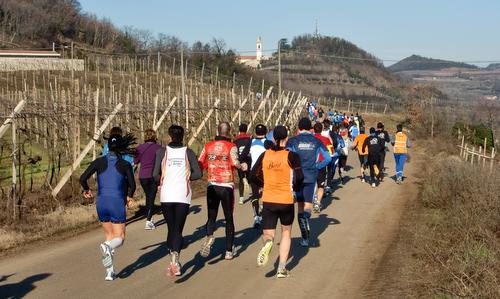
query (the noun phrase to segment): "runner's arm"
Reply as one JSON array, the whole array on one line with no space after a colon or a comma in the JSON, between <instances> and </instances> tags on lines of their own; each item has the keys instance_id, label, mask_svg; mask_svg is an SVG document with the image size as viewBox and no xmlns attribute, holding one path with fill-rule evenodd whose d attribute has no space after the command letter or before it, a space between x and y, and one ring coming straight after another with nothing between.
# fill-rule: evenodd
<instances>
[{"instance_id":1,"label":"runner's arm","mask_svg":"<svg viewBox=\"0 0 500 299\"><path fill-rule=\"evenodd\" d=\"M161 177L162 170L161 169L162 165L162 160L165 154L165 148L162 147L156 151L155 157L155 161L153 171L153 177L156 184L157 185L159 185Z\"/></svg>"},{"instance_id":2,"label":"runner's arm","mask_svg":"<svg viewBox=\"0 0 500 299\"><path fill-rule=\"evenodd\" d=\"M204 147L198 159L199 165L200 163L200 168L203 170L208 168L208 164L206 160L207 160L207 154L206 147Z\"/></svg>"},{"instance_id":3,"label":"runner's arm","mask_svg":"<svg viewBox=\"0 0 500 299\"><path fill-rule=\"evenodd\" d=\"M203 174L201 169L200 168L198 161L194 152L193 152L189 147L186 152L188 159L188 160L190 167L190 181L192 181L197 180L201 178Z\"/></svg>"},{"instance_id":4,"label":"runner's arm","mask_svg":"<svg viewBox=\"0 0 500 299\"><path fill-rule=\"evenodd\" d=\"M238 158L238 151L236 145L233 145L230 150L230 154L231 164L232 166L238 169L241 169L241 164Z\"/></svg>"},{"instance_id":5,"label":"runner's arm","mask_svg":"<svg viewBox=\"0 0 500 299\"><path fill-rule=\"evenodd\" d=\"M256 163L252 169L251 168L250 177L250 181L254 183L260 187L264 187L264 178L263 174L262 165L263 158L265 154L261 154Z\"/></svg>"},{"instance_id":6,"label":"runner's arm","mask_svg":"<svg viewBox=\"0 0 500 299\"><path fill-rule=\"evenodd\" d=\"M303 182L304 178L303 171L302 173L300 158L297 154L293 152L289 152L288 159L289 164L291 168L292 168L294 172L293 189L294 191L298 191Z\"/></svg>"},{"instance_id":7,"label":"runner's arm","mask_svg":"<svg viewBox=\"0 0 500 299\"><path fill-rule=\"evenodd\" d=\"M366 147L368 146L368 142L369 138L366 138L364 141L363 145L362 146L362 152L365 153L366 153Z\"/></svg>"},{"instance_id":8,"label":"runner's arm","mask_svg":"<svg viewBox=\"0 0 500 299\"><path fill-rule=\"evenodd\" d=\"M133 169L131 164L125 161L124 162L125 172L127 181L128 189L127 187L128 194L127 196L131 198L132 198L135 192L136 188L135 177L134 179Z\"/></svg>"},{"instance_id":9,"label":"runner's arm","mask_svg":"<svg viewBox=\"0 0 500 299\"><path fill-rule=\"evenodd\" d=\"M99 160L101 159L97 159L92 162L80 177L80 185L81 185L84 192L90 190L87 180L97 171L99 167L98 168Z\"/></svg>"}]
</instances>

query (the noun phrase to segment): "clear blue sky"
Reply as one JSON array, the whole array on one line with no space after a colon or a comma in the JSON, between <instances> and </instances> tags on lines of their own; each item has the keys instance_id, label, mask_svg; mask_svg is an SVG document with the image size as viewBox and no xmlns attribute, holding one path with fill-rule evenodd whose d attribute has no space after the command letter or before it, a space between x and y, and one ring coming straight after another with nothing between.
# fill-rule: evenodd
<instances>
[{"instance_id":1,"label":"clear blue sky","mask_svg":"<svg viewBox=\"0 0 500 299\"><path fill-rule=\"evenodd\" d=\"M83 10L109 19L119 27L128 26L176 36L190 44L198 40L208 42L214 37L224 39L229 47L241 51L255 49L255 38L262 35L264 50L274 48L280 38L285 37L291 40L294 36L304 33L313 33L317 19L320 34L345 38L380 58L398 60L413 54L436 58L464 61L480 61L489 60L500 61L500 0L421 0L417 1L395 0L307 0L303 1L287 0L255 0L251 1L223 0L176 1L171 0L79 0Z\"/></svg>"}]
</instances>

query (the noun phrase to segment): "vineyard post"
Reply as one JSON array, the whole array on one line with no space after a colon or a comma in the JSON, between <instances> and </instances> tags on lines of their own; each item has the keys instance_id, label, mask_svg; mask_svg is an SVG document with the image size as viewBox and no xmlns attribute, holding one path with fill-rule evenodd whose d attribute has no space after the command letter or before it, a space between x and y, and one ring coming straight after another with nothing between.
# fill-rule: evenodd
<instances>
[{"instance_id":1,"label":"vineyard post","mask_svg":"<svg viewBox=\"0 0 500 299\"><path fill-rule=\"evenodd\" d=\"M12 133L12 142L13 146L12 153L12 185L11 192L12 196L13 218L15 221L16 217L16 212L17 182L16 161L18 148L17 150L16 125L15 118L13 118L11 123Z\"/></svg>"},{"instance_id":2,"label":"vineyard post","mask_svg":"<svg viewBox=\"0 0 500 299\"><path fill-rule=\"evenodd\" d=\"M248 128L249 132L259 112L265 105L272 91L273 87L271 86L268 90L266 95L265 97L261 102L254 114L250 123L248 126ZM263 79L263 83L264 85L264 81Z\"/></svg>"},{"instance_id":3,"label":"vineyard post","mask_svg":"<svg viewBox=\"0 0 500 299\"><path fill-rule=\"evenodd\" d=\"M52 191L51 195L55 198L62 188L66 183L71 176L74 171L78 168L81 162L96 142L97 140L107 127L111 121L116 115L123 105L119 103L94 135L92 139L86 146L75 161L63 176L56 186Z\"/></svg>"},{"instance_id":4,"label":"vineyard post","mask_svg":"<svg viewBox=\"0 0 500 299\"><path fill-rule=\"evenodd\" d=\"M98 115L99 103L99 89L98 87L95 93L94 103L95 107L94 122L94 134L96 134L98 129L99 119ZM97 159L96 158L96 146L94 142L93 149L93 160Z\"/></svg>"},{"instance_id":5,"label":"vineyard post","mask_svg":"<svg viewBox=\"0 0 500 299\"><path fill-rule=\"evenodd\" d=\"M205 125L205 124L210 118L215 109L219 103L220 99L217 99L214 104L214 107L213 107L209 110L207 114L190 139L188 143L188 147L192 145L192 144L196 139L199 134Z\"/></svg>"},{"instance_id":6,"label":"vineyard post","mask_svg":"<svg viewBox=\"0 0 500 299\"><path fill-rule=\"evenodd\" d=\"M13 120L17 114L21 112L26 104L26 100L21 100L18 104L14 109L10 116L6 119L0 128L0 138L4 135L7 130L9 125L12 124Z\"/></svg>"},{"instance_id":7,"label":"vineyard post","mask_svg":"<svg viewBox=\"0 0 500 299\"><path fill-rule=\"evenodd\" d=\"M177 99L177 97L174 97L171 101L168 106L165 110L160 118L153 128L156 132L164 120L171 109L174 105Z\"/></svg>"}]
</instances>

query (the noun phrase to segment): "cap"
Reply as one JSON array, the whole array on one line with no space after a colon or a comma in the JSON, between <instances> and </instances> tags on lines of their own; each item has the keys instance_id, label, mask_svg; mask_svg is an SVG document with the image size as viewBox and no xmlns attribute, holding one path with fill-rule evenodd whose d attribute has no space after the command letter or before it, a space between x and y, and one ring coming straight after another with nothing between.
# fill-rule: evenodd
<instances>
[{"instance_id":1,"label":"cap","mask_svg":"<svg viewBox=\"0 0 500 299\"><path fill-rule=\"evenodd\" d=\"M248 128L248 125L244 123L243 123L239 125L239 132L247 132Z\"/></svg>"},{"instance_id":2,"label":"cap","mask_svg":"<svg viewBox=\"0 0 500 299\"><path fill-rule=\"evenodd\" d=\"M266 126L262 124L259 124L255 127L255 131L256 135L261 136L266 135L268 131L267 132L267 128Z\"/></svg>"},{"instance_id":3,"label":"cap","mask_svg":"<svg viewBox=\"0 0 500 299\"><path fill-rule=\"evenodd\" d=\"M288 133L286 127L282 126L283 125L279 125L275 127L273 131L273 137L276 141L281 140L283 140L287 138L288 137Z\"/></svg>"},{"instance_id":4,"label":"cap","mask_svg":"<svg viewBox=\"0 0 500 299\"><path fill-rule=\"evenodd\" d=\"M310 130L312 128L312 124L309 118L305 117L301 119L300 119L298 124L299 130Z\"/></svg>"}]
</instances>

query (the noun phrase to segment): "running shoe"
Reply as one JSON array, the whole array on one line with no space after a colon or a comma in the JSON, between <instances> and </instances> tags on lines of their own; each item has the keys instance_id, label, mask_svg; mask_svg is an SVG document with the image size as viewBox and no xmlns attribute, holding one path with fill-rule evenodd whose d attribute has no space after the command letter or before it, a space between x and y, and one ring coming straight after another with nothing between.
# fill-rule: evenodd
<instances>
[{"instance_id":1,"label":"running shoe","mask_svg":"<svg viewBox=\"0 0 500 299\"><path fill-rule=\"evenodd\" d=\"M235 247L233 246L232 250L230 251L226 251L225 258L225 260L231 260L236 256L237 252Z\"/></svg>"},{"instance_id":2,"label":"running shoe","mask_svg":"<svg viewBox=\"0 0 500 299\"><path fill-rule=\"evenodd\" d=\"M262 248L259 253L257 257L257 264L259 267L262 266L266 265L269 259L269 255L273 246L273 240L267 240Z\"/></svg>"},{"instance_id":3,"label":"running shoe","mask_svg":"<svg viewBox=\"0 0 500 299\"><path fill-rule=\"evenodd\" d=\"M372 188L376 188L376 183L374 182L371 184Z\"/></svg>"},{"instance_id":4,"label":"running shoe","mask_svg":"<svg viewBox=\"0 0 500 299\"><path fill-rule=\"evenodd\" d=\"M289 271L285 268L281 269L278 269L276 277L279 278L286 278L290 276Z\"/></svg>"},{"instance_id":5,"label":"running shoe","mask_svg":"<svg viewBox=\"0 0 500 299\"><path fill-rule=\"evenodd\" d=\"M244 204L244 197L241 197L240 195L239 202L240 205Z\"/></svg>"},{"instance_id":6,"label":"running shoe","mask_svg":"<svg viewBox=\"0 0 500 299\"><path fill-rule=\"evenodd\" d=\"M252 226L256 229L259 229L261 224L261 217L259 216L255 216L254 219L254 226Z\"/></svg>"},{"instance_id":7,"label":"running shoe","mask_svg":"<svg viewBox=\"0 0 500 299\"><path fill-rule=\"evenodd\" d=\"M302 238L300 242L300 245L304 247L309 247L309 240L307 239Z\"/></svg>"},{"instance_id":8,"label":"running shoe","mask_svg":"<svg viewBox=\"0 0 500 299\"><path fill-rule=\"evenodd\" d=\"M171 262L168 267L167 270L167 274L169 277L180 276L181 276L181 272L180 270L181 268L180 263L176 262Z\"/></svg>"},{"instance_id":9,"label":"running shoe","mask_svg":"<svg viewBox=\"0 0 500 299\"><path fill-rule=\"evenodd\" d=\"M101 243L100 245L100 249L102 256L102 263L105 268L111 268L113 265L112 251L110 247L106 244L105 243Z\"/></svg>"},{"instance_id":10,"label":"running shoe","mask_svg":"<svg viewBox=\"0 0 500 299\"><path fill-rule=\"evenodd\" d=\"M328 195L330 195L332 192L330 186L326 186L325 190L325 194Z\"/></svg>"},{"instance_id":11,"label":"running shoe","mask_svg":"<svg viewBox=\"0 0 500 299\"><path fill-rule=\"evenodd\" d=\"M115 278L115 274L111 269L107 269L106 272L105 282L106 281L113 281Z\"/></svg>"},{"instance_id":12,"label":"running shoe","mask_svg":"<svg viewBox=\"0 0 500 299\"><path fill-rule=\"evenodd\" d=\"M212 245L213 245L214 241L214 237L206 237L205 241L203 242L202 247L200 251L200 255L203 257L208 257L210 253Z\"/></svg>"},{"instance_id":13,"label":"running shoe","mask_svg":"<svg viewBox=\"0 0 500 299\"><path fill-rule=\"evenodd\" d=\"M365 183L365 179L363 178L361 178L361 182L364 183Z\"/></svg>"},{"instance_id":14,"label":"running shoe","mask_svg":"<svg viewBox=\"0 0 500 299\"><path fill-rule=\"evenodd\" d=\"M313 212L316 213L320 213L321 211L321 204L317 202L316 201L313 205Z\"/></svg>"},{"instance_id":15,"label":"running shoe","mask_svg":"<svg viewBox=\"0 0 500 299\"><path fill-rule=\"evenodd\" d=\"M156 228L154 222L152 221L146 221L145 228L145 230L154 230Z\"/></svg>"}]
</instances>

